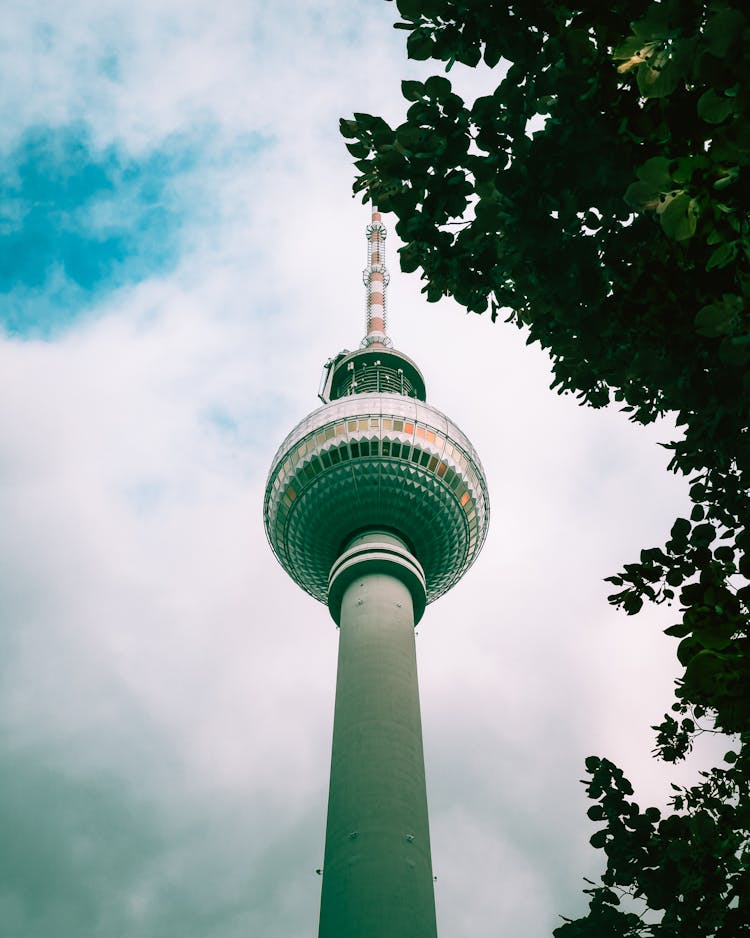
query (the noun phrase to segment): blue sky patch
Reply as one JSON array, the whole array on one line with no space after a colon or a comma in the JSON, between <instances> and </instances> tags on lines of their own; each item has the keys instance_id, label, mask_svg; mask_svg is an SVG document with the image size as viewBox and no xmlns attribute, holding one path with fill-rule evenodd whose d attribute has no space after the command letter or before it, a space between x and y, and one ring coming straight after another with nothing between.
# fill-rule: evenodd
<instances>
[{"instance_id":1,"label":"blue sky patch","mask_svg":"<svg viewBox=\"0 0 750 938\"><path fill-rule=\"evenodd\" d=\"M41 127L29 130L15 148L0 157L0 326L15 336L51 337L80 316L106 292L171 268L179 256L183 201L179 197L175 178L195 165L196 144L175 140L138 161L114 147L95 149L84 126L76 125L56 128Z\"/></svg>"}]
</instances>

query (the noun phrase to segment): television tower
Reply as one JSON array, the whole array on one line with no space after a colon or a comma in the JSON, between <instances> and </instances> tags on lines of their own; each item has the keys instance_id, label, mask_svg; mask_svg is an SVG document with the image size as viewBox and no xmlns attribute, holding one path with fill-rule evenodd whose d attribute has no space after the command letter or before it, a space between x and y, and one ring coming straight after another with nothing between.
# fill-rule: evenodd
<instances>
[{"instance_id":1,"label":"television tower","mask_svg":"<svg viewBox=\"0 0 750 938\"><path fill-rule=\"evenodd\" d=\"M308 593L326 604L340 630L333 740L320 917L319 938L436 938L436 927L414 632L427 604L447 591L462 577L481 549L489 523L489 504L483 469L469 440L445 415L426 403L424 378L414 361L394 349L386 331L384 242L386 234L379 211L373 209L368 239L366 336L357 351L343 351L326 363L319 395L324 404L295 426L274 457L263 502L265 527L270 546L287 573Z\"/></svg>"}]
</instances>

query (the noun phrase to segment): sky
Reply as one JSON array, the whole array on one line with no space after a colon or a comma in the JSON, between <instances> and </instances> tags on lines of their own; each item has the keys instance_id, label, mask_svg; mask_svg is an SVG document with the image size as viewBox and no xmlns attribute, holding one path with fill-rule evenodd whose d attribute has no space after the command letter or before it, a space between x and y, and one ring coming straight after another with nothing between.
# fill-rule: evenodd
<instances>
[{"instance_id":1,"label":"sky","mask_svg":"<svg viewBox=\"0 0 750 938\"><path fill-rule=\"evenodd\" d=\"M355 170L338 132L338 118L362 110L399 122L405 110L399 81L429 75L431 66L407 61L394 5L376 0L134 0L6 1L0 23L0 782L0 930L5 938L300 938L317 934L338 635L325 607L300 591L277 564L264 538L262 508L267 469L285 434L313 408L323 362L364 335L365 206L350 194ZM632 778L640 804L665 805L671 780L693 780L705 753L675 771L653 761L651 729L671 704L675 641L663 635L676 610L653 607L632 619L608 607L606 577L666 538L674 518L689 511L686 482L666 472L671 423L637 428L616 411L591 411L551 391L549 361L513 327L466 314L452 302L425 303L417 276L399 273L392 219L388 214L389 329L397 347L418 361L427 379L428 399L468 433L485 466L493 509L484 552L458 586L427 609L417 642L438 923L440 938L542 937L586 907L580 888L602 868L581 780L589 753L610 757ZM455 67L449 76L467 100L491 88L492 74Z\"/></svg>"}]
</instances>

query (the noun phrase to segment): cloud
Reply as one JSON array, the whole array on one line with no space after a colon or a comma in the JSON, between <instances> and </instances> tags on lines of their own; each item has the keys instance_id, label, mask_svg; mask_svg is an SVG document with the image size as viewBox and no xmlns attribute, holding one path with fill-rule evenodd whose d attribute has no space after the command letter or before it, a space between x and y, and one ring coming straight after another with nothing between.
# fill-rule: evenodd
<instances>
[{"instance_id":1,"label":"cloud","mask_svg":"<svg viewBox=\"0 0 750 938\"><path fill-rule=\"evenodd\" d=\"M10 335L53 337L81 316L91 315L103 296L126 285L163 274L175 266L183 248L186 226L197 225L203 214L190 206L205 199L197 182L199 162L220 157L215 152L209 156L205 128L164 141L160 146L135 158L113 145L97 150L85 125L30 128L0 162L0 182L5 193L0 228L0 320Z\"/></svg>"}]
</instances>

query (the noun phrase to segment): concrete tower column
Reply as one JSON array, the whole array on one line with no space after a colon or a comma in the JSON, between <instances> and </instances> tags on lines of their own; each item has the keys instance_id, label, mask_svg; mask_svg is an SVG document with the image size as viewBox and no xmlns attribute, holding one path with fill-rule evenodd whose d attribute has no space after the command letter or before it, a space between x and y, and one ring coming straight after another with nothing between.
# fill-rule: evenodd
<instances>
[{"instance_id":1,"label":"concrete tower column","mask_svg":"<svg viewBox=\"0 0 750 938\"><path fill-rule=\"evenodd\" d=\"M334 564L330 575L329 607L340 628L338 668L319 938L436 938L436 928L414 630L425 606L424 571L400 538L388 533L372 532L356 537Z\"/></svg>"}]
</instances>

